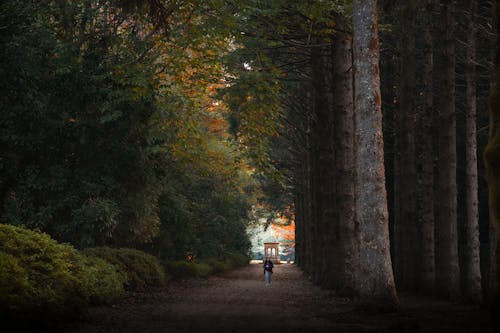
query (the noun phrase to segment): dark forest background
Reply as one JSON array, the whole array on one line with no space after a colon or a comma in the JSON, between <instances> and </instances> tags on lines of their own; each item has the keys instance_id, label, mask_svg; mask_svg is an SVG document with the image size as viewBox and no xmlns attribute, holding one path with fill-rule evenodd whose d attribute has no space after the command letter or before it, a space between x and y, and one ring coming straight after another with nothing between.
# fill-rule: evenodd
<instances>
[{"instance_id":1,"label":"dark forest background","mask_svg":"<svg viewBox=\"0 0 500 333\"><path fill-rule=\"evenodd\" d=\"M296 263L309 274L314 282L349 296L396 303L396 291L478 301L490 296L495 278L493 226L489 214L487 177L483 154L494 129L488 105L493 83L496 39L495 2L471 0L352 1L218 0L147 1L131 0L89 1L5 1L0 6L0 223L42 232L81 251L90 248L135 248L157 257L168 270L183 261L220 261L249 254L248 226L265 218L270 224L278 215L296 223ZM364 132L363 99L373 91L359 91L362 83L373 83L382 117L376 132ZM383 132L383 167L361 158L367 141L378 137ZM370 291L360 289L360 277L395 280L380 290L378 281ZM358 271L375 258L384 273ZM380 72L362 72L362 61L380 63ZM364 178L385 168L368 193L362 189L375 178ZM6 252L13 268L16 264L15 244ZM360 44L367 26L372 45ZM373 253L363 249L375 239L379 244Z\"/></svg>"}]
</instances>

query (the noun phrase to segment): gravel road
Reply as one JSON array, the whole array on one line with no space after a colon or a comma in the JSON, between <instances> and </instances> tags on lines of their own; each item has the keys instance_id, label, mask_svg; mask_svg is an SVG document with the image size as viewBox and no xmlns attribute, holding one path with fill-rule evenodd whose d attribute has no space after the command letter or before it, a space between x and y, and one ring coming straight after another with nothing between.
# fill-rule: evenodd
<instances>
[{"instance_id":1,"label":"gravel road","mask_svg":"<svg viewBox=\"0 0 500 333\"><path fill-rule=\"evenodd\" d=\"M112 306L91 308L81 322L75 322L64 328L63 332L74 333L103 333L114 332L118 333L195 332L254 332L258 333L277 332L293 333L298 332L314 333L320 332L493 332L488 327L488 314L486 310L475 307L432 300L409 298L401 298L401 310L391 313L370 313L356 310L349 300L335 296L332 291L322 290L311 283L297 267L287 264L275 265L272 284L266 287L263 280L263 272L260 264L252 264L243 268L205 280L192 280L173 283L164 288L143 293L128 294L124 300Z\"/></svg>"}]
</instances>

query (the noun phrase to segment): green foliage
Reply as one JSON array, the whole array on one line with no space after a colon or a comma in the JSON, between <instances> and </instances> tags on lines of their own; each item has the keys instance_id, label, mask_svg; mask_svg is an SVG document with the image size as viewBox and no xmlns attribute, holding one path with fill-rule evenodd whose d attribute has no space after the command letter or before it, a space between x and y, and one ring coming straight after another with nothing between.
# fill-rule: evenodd
<instances>
[{"instance_id":1,"label":"green foliage","mask_svg":"<svg viewBox=\"0 0 500 333\"><path fill-rule=\"evenodd\" d=\"M8 307L15 311L23 308L30 304L30 296L33 292L26 271L21 267L18 259L11 255L0 251L0 295L2 295L0 308L2 312Z\"/></svg>"},{"instance_id":2,"label":"green foliage","mask_svg":"<svg viewBox=\"0 0 500 333\"><path fill-rule=\"evenodd\" d=\"M92 244L95 239L98 239L103 236L106 238L110 238L117 224L117 216L120 214L116 202L106 199L97 198L95 199L90 199L79 208L73 211L73 218L74 224L78 229L81 236L80 243L87 244Z\"/></svg>"},{"instance_id":3,"label":"green foliage","mask_svg":"<svg viewBox=\"0 0 500 333\"><path fill-rule=\"evenodd\" d=\"M2 155L0 159L0 222L44 231L59 241L68 242L79 248L102 246L147 248L161 254L162 260L179 260L192 253L199 258L220 257L227 252L247 252L250 245L246 230L258 185L237 146L226 132L225 116L228 108L215 95L216 89L226 83L226 69L220 59L233 47L232 33L237 29L235 8L222 1L180 1L168 12L160 2L120 1L57 1L23 2L8 0L0 4L2 31L0 38L0 72L5 79L0 81L0 113ZM129 275L145 269L137 267L128 272L129 288L140 288L152 282ZM268 90L278 89L273 75L253 78ZM266 97L260 102L261 114L267 113L264 104L271 100ZM255 132L254 139L262 137Z\"/></svg>"},{"instance_id":4,"label":"green foliage","mask_svg":"<svg viewBox=\"0 0 500 333\"><path fill-rule=\"evenodd\" d=\"M0 289L2 297L0 299L0 314L1 318L17 319L25 319L50 320L64 316L75 315L91 302L96 303L109 302L122 294L123 290L124 277L116 271L115 267L101 260L84 256L71 246L57 243L47 235L22 228L0 224Z\"/></svg>"},{"instance_id":5,"label":"green foliage","mask_svg":"<svg viewBox=\"0 0 500 333\"><path fill-rule=\"evenodd\" d=\"M226 259L232 267L240 267L248 265L250 258L246 255L239 253L231 253L227 255L227 259Z\"/></svg>"},{"instance_id":6,"label":"green foliage","mask_svg":"<svg viewBox=\"0 0 500 333\"><path fill-rule=\"evenodd\" d=\"M236 24L238 28L235 37L234 48L225 58L227 70L230 74L227 85L220 90L220 94L231 110L228 117L232 133L241 145L242 150L254 169L263 194L260 200L269 220L278 213L289 217L293 203L294 189L300 182L296 178L298 174L297 170L305 162L300 158L307 146L306 142L314 142L316 119L311 111L314 105L311 101L312 72L311 61L321 46L331 43L340 19L351 16L352 10L352 1L347 0L329 1L287 1L283 0L267 1L250 0L241 2ZM342 24L342 30L350 26Z\"/></svg>"},{"instance_id":7,"label":"green foliage","mask_svg":"<svg viewBox=\"0 0 500 333\"><path fill-rule=\"evenodd\" d=\"M294 171L303 161L298 160L304 145L305 137L314 132L307 124L314 123L314 116L307 111L310 106L302 105L307 99L311 75L311 53L321 45L331 42L339 16L348 16L352 10L350 1L285 1L280 0L267 2L250 0L244 1L237 17L238 32L235 36L235 49L225 57L227 69L230 74L227 86L220 90L220 94L231 110L229 117L232 132L240 143L244 154L249 158L262 187L264 195L261 199L269 212L269 216L274 216L276 212L284 213L289 212L293 201Z\"/></svg>"},{"instance_id":8,"label":"green foliage","mask_svg":"<svg viewBox=\"0 0 500 333\"><path fill-rule=\"evenodd\" d=\"M148 130L151 115L155 112L154 95L155 80L153 60L148 53L139 58L151 45L151 40L139 38L137 32L144 33L148 28L148 24L126 25L119 9L108 5L98 10L88 1L65 1L20 3L8 0L0 5L0 15L8 28L2 32L0 58L0 71L6 79L0 83L3 131L0 140L5 155L0 165L2 206L0 211L2 222L42 229L58 239L71 242L81 247L106 243L118 232L124 242L149 242L158 231L158 221L156 215L157 177L153 157L147 151Z\"/></svg>"},{"instance_id":9,"label":"green foliage","mask_svg":"<svg viewBox=\"0 0 500 333\"><path fill-rule=\"evenodd\" d=\"M124 294L124 289L127 279L126 275L118 270L117 267L111 264L103 259L89 255L83 257L83 259L86 266L85 282L86 289L90 291L89 299L91 304L102 304L111 303Z\"/></svg>"},{"instance_id":10,"label":"green foliage","mask_svg":"<svg viewBox=\"0 0 500 333\"><path fill-rule=\"evenodd\" d=\"M249 257L245 255L237 253L229 253L222 259L218 259L213 257L204 259L198 262L188 262L184 260L172 261L167 261L164 265L169 275L174 279L201 278L207 278L209 275L222 273L238 267L246 266L249 262Z\"/></svg>"},{"instance_id":11,"label":"green foliage","mask_svg":"<svg viewBox=\"0 0 500 333\"><path fill-rule=\"evenodd\" d=\"M229 261L225 261L214 258L209 258L203 261L203 262L210 266L212 268L212 272L213 274L217 274L222 273L229 270L233 267Z\"/></svg>"},{"instance_id":12,"label":"green foliage","mask_svg":"<svg viewBox=\"0 0 500 333\"><path fill-rule=\"evenodd\" d=\"M127 278L125 285L126 290L136 291L141 290L147 287L160 287L165 281L165 273L158 259L155 257L139 250L127 248L120 248L98 247L85 249L84 253L88 255L101 258L116 266L120 272L124 274Z\"/></svg>"},{"instance_id":13,"label":"green foliage","mask_svg":"<svg viewBox=\"0 0 500 333\"><path fill-rule=\"evenodd\" d=\"M249 247L249 243L246 228L249 218L248 213L252 203L251 180L249 174L240 170L246 166L240 162L234 162L234 150L229 146L213 140L207 142L200 141L197 145L186 145L186 150L181 150L178 146L176 155L180 168L174 171L175 181L168 182L165 190L159 200L161 227L162 231L155 243L155 253L160 253L162 260L180 260L185 258L188 253L192 253L197 258L219 257L228 252L247 252Z\"/></svg>"},{"instance_id":14,"label":"green foliage","mask_svg":"<svg viewBox=\"0 0 500 333\"><path fill-rule=\"evenodd\" d=\"M195 278L207 278L213 271L211 266L205 263L199 263L183 261L170 261L165 264L167 271L172 278L178 280L178 279Z\"/></svg>"}]
</instances>

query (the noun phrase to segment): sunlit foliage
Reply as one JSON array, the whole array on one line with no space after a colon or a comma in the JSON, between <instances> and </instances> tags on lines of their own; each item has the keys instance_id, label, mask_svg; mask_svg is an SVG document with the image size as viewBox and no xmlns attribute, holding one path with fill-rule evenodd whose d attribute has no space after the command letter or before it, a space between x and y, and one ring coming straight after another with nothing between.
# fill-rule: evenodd
<instances>
[{"instance_id":1,"label":"sunlit foliage","mask_svg":"<svg viewBox=\"0 0 500 333\"><path fill-rule=\"evenodd\" d=\"M2 222L43 230L59 240L68 241L79 247L133 245L151 251L163 258L184 258L188 252L198 257L223 256L227 252L245 252L249 245L245 230L257 186L243 157L226 132L226 106L215 97L217 88L227 85L222 57L231 47L231 28L235 26L232 8L223 2L187 1L166 2L144 1L9 1L0 3L0 72L3 79L0 83L0 121L2 125L0 169L0 218Z\"/></svg>"}]
</instances>

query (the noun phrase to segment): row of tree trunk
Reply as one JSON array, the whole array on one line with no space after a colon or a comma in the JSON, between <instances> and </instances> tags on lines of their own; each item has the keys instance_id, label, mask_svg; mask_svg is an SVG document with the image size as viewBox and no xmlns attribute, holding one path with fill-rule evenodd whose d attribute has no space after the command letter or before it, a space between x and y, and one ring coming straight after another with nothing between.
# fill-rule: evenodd
<instances>
[{"instance_id":1,"label":"row of tree trunk","mask_svg":"<svg viewBox=\"0 0 500 333\"><path fill-rule=\"evenodd\" d=\"M478 59L476 53L478 45L478 2L474 0L460 1L407 1L393 9L399 19L394 25L401 27L396 49L399 55L397 77L393 82L396 87L396 104L394 112L394 176L392 192L394 205L392 220L394 234L394 265L396 281L399 290L428 293L438 293L445 297L455 299L461 296L474 301L480 301L483 296L481 280L478 191L477 128L477 71ZM457 52L456 44L462 46L465 52ZM457 128L457 118L462 119L463 125ZM464 85L466 89L457 89L457 82ZM431 22L439 22L433 31ZM458 208L458 202L463 203L465 209ZM462 170L456 168L459 162L463 164ZM457 132L465 137L457 140ZM491 244L488 235L483 236ZM483 56L479 61L486 63ZM483 97L489 91L483 90Z\"/></svg>"},{"instance_id":2,"label":"row of tree trunk","mask_svg":"<svg viewBox=\"0 0 500 333\"><path fill-rule=\"evenodd\" d=\"M342 294L357 297L363 304L393 307L397 302L390 257L388 219L385 184L378 41L376 1L354 1L355 14L353 18L354 36L347 32L347 21L341 16L336 17L337 30L330 43L320 40L316 41L319 46L311 51L312 107L302 167L299 171L301 183L296 185L297 262L308 272L316 283L335 289Z\"/></svg>"},{"instance_id":3,"label":"row of tree trunk","mask_svg":"<svg viewBox=\"0 0 500 333\"><path fill-rule=\"evenodd\" d=\"M353 35L345 18L337 14L334 34L315 41L310 53L311 83L302 90L308 92L300 99L307 100L303 128L305 132L300 166L295 169L296 247L296 261L318 285L336 289L339 294L357 297L363 304L397 304L396 290L440 295L452 299L463 297L479 303L494 276L491 272L491 228L486 228L487 255L481 256L479 228L477 137L476 120L478 94L476 89L478 56L478 0L469 0L456 3L452 0L405 1L396 5L392 1L382 2L385 10L391 13L393 29L399 29L400 34L392 34L396 46L385 45L383 68L392 68L396 74L383 75L385 92L380 93L379 56L376 1L354 1ZM457 146L457 108L464 112L464 143ZM466 163L464 177L458 177L463 184L457 183L457 160L462 154ZM464 98L456 99L457 81L465 83ZM459 222L458 200L466 205L464 221ZM465 58L457 60L456 44L465 45ZM384 168L384 139L391 152L385 154L385 165L390 172L386 183ZM388 97L389 105L382 120L382 97ZM487 272L488 283L481 282L481 268ZM464 28L460 37L457 31L457 16ZM457 78L455 73L463 73L463 77ZM488 262L481 266L481 258Z\"/></svg>"}]
</instances>

